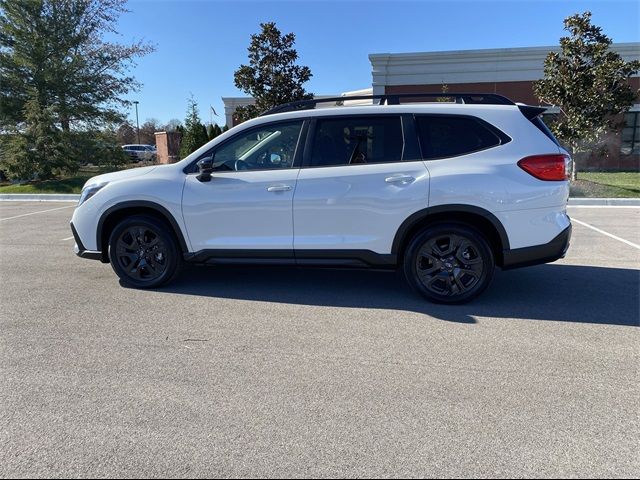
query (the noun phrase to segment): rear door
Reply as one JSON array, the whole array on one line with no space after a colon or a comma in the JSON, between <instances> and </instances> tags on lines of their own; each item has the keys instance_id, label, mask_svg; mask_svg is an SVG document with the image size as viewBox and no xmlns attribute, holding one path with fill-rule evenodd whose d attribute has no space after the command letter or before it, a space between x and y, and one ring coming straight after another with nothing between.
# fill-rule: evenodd
<instances>
[{"instance_id":1,"label":"rear door","mask_svg":"<svg viewBox=\"0 0 640 480\"><path fill-rule=\"evenodd\" d=\"M358 258L362 252L390 254L394 236L403 221L414 212L428 207L429 185L429 174L419 154L412 116L390 115L318 117L312 121L302 168L299 173L294 198L294 247L297 259L335 256L348 257L352 253Z\"/></svg>"}]
</instances>

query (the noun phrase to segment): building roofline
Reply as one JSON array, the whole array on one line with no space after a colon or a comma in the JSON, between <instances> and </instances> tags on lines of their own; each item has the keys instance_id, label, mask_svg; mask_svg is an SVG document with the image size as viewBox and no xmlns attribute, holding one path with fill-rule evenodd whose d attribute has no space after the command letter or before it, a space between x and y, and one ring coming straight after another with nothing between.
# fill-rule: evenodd
<instances>
[{"instance_id":1,"label":"building roofline","mask_svg":"<svg viewBox=\"0 0 640 480\"><path fill-rule=\"evenodd\" d=\"M560 48L557 44L550 46L514 47L503 48L481 49L448 50L392 53L391 52L375 53L369 54L369 60L391 58L398 59L407 58L407 59L428 57L448 57L460 55L463 56L489 56L503 54L537 54L557 50ZM616 51L628 51L632 55L634 48L636 54L640 56L640 42L621 42L612 44L612 48Z\"/></svg>"}]
</instances>

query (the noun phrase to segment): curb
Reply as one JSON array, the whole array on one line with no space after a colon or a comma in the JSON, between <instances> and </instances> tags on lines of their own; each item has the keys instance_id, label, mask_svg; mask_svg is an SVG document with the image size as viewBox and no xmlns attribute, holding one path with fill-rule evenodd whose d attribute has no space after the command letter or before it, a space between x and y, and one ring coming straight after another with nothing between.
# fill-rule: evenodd
<instances>
[{"instance_id":1,"label":"curb","mask_svg":"<svg viewBox=\"0 0 640 480\"><path fill-rule=\"evenodd\" d=\"M27 201L50 202L76 202L80 199L80 194L0 194L0 201Z\"/></svg>"},{"instance_id":2,"label":"curb","mask_svg":"<svg viewBox=\"0 0 640 480\"><path fill-rule=\"evenodd\" d=\"M569 198L568 206L635 206L640 207L640 198Z\"/></svg>"},{"instance_id":3,"label":"curb","mask_svg":"<svg viewBox=\"0 0 640 480\"><path fill-rule=\"evenodd\" d=\"M50 202L76 202L80 199L80 194L0 194L0 201L27 201ZM640 198L570 198L568 202L568 206L635 206L640 207Z\"/></svg>"}]
</instances>

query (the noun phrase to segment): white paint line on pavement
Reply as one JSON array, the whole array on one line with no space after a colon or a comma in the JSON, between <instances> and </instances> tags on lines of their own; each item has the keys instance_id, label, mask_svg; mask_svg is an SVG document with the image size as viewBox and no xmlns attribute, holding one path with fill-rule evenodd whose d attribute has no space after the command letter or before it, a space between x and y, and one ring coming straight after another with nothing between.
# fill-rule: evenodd
<instances>
[{"instance_id":1,"label":"white paint line on pavement","mask_svg":"<svg viewBox=\"0 0 640 480\"><path fill-rule=\"evenodd\" d=\"M571 221L591 229L604 235L624 243L637 249L640 249L640 245L634 243L617 236L609 233L591 225L586 223L579 220L572 216Z\"/></svg>"},{"instance_id":2,"label":"white paint line on pavement","mask_svg":"<svg viewBox=\"0 0 640 480\"><path fill-rule=\"evenodd\" d=\"M66 241L74 239L74 237L72 236L65 238L60 241Z\"/></svg>"},{"instance_id":3,"label":"white paint line on pavement","mask_svg":"<svg viewBox=\"0 0 640 480\"><path fill-rule=\"evenodd\" d=\"M0 221L4 221L23 217L53 211L63 209L75 207L75 205L71 205L67 206L61 207L45 210L42 210L34 212L19 215L11 217L4 218L0 218Z\"/></svg>"}]
</instances>

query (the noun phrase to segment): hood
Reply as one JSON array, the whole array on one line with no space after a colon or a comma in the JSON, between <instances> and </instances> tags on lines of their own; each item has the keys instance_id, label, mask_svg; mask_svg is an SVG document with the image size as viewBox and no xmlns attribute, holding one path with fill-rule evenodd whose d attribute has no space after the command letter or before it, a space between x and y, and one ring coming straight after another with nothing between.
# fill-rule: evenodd
<instances>
[{"instance_id":1,"label":"hood","mask_svg":"<svg viewBox=\"0 0 640 480\"><path fill-rule=\"evenodd\" d=\"M117 181L139 176L149 173L153 170L159 166L149 166L147 167L142 167L113 172L100 175L91 178L84 184L83 188L89 185Z\"/></svg>"}]
</instances>

